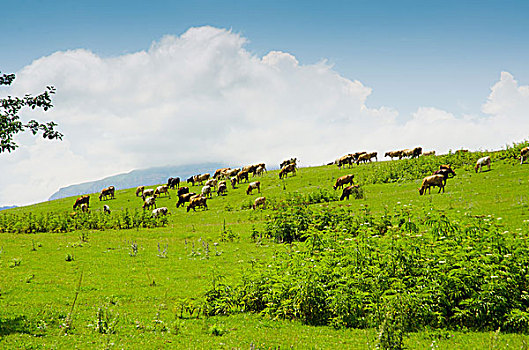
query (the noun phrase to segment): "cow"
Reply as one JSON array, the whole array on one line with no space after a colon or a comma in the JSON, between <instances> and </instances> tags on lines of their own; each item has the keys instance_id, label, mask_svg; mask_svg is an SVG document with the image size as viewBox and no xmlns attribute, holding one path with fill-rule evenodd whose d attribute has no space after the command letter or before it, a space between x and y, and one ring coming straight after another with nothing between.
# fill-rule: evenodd
<instances>
[{"instance_id":1,"label":"cow","mask_svg":"<svg viewBox=\"0 0 529 350\"><path fill-rule=\"evenodd\" d=\"M342 192L342 194L340 198L340 202L341 201L345 199L349 200L349 196L354 192L358 193L359 187L359 185L351 185L346 187L345 187Z\"/></svg>"},{"instance_id":2,"label":"cow","mask_svg":"<svg viewBox=\"0 0 529 350\"><path fill-rule=\"evenodd\" d=\"M192 198L187 208L187 213L191 209L195 210L196 207L203 207L205 211L206 210L208 209L207 204L207 199L206 197L198 196L199 197Z\"/></svg>"},{"instance_id":3,"label":"cow","mask_svg":"<svg viewBox=\"0 0 529 350\"><path fill-rule=\"evenodd\" d=\"M238 168L234 169L226 170L223 174L225 178L231 178L235 176L239 173L240 169L241 168Z\"/></svg>"},{"instance_id":4,"label":"cow","mask_svg":"<svg viewBox=\"0 0 529 350\"><path fill-rule=\"evenodd\" d=\"M439 170L435 171L434 171L432 175L443 175L444 179L444 185L446 185L446 182L449 176L449 175L456 176L456 174L454 170L449 166L451 165L441 165Z\"/></svg>"},{"instance_id":5,"label":"cow","mask_svg":"<svg viewBox=\"0 0 529 350\"><path fill-rule=\"evenodd\" d=\"M258 165L258 166L255 171L254 174L254 175L261 176L266 170L266 168L262 165Z\"/></svg>"},{"instance_id":6,"label":"cow","mask_svg":"<svg viewBox=\"0 0 529 350\"><path fill-rule=\"evenodd\" d=\"M208 180L207 180L205 184L207 186L209 186L213 189L211 190L215 190L216 187L218 182L217 179L213 178L212 178Z\"/></svg>"},{"instance_id":7,"label":"cow","mask_svg":"<svg viewBox=\"0 0 529 350\"><path fill-rule=\"evenodd\" d=\"M87 204L86 203L82 203L84 204L80 204L82 205L80 206L81 212L89 212L89 208Z\"/></svg>"},{"instance_id":8,"label":"cow","mask_svg":"<svg viewBox=\"0 0 529 350\"><path fill-rule=\"evenodd\" d=\"M211 198L212 194L212 187L208 185L204 185L201 191L202 195L206 197Z\"/></svg>"},{"instance_id":9,"label":"cow","mask_svg":"<svg viewBox=\"0 0 529 350\"><path fill-rule=\"evenodd\" d=\"M237 179L237 178L238 177L234 176L230 178L230 182L233 189L236 189Z\"/></svg>"},{"instance_id":10,"label":"cow","mask_svg":"<svg viewBox=\"0 0 529 350\"><path fill-rule=\"evenodd\" d=\"M291 163L286 165L280 170L279 175L279 179L282 179L283 177L287 177L288 173L291 172L294 176L296 172L296 165L295 163Z\"/></svg>"},{"instance_id":11,"label":"cow","mask_svg":"<svg viewBox=\"0 0 529 350\"><path fill-rule=\"evenodd\" d=\"M399 151L389 151L385 153L385 157L391 157L392 161L394 157L398 157L400 160L402 157L402 150L397 150Z\"/></svg>"},{"instance_id":12,"label":"cow","mask_svg":"<svg viewBox=\"0 0 529 350\"><path fill-rule=\"evenodd\" d=\"M439 194L441 191L445 192L445 181L444 176L439 174L440 175L434 175L428 176L423 179L421 187L419 189L419 194L422 195L424 194L426 189L428 189L430 195L431 191L431 187L439 187Z\"/></svg>"},{"instance_id":13,"label":"cow","mask_svg":"<svg viewBox=\"0 0 529 350\"><path fill-rule=\"evenodd\" d=\"M415 147L412 151L411 157L412 159L414 158L418 158L422 153L422 147Z\"/></svg>"},{"instance_id":14,"label":"cow","mask_svg":"<svg viewBox=\"0 0 529 350\"><path fill-rule=\"evenodd\" d=\"M338 178L337 179L335 184L333 187L335 191L338 187L341 187L343 190L343 186L346 184L354 184L353 177L354 179L354 175L353 174L350 174L342 176Z\"/></svg>"},{"instance_id":15,"label":"cow","mask_svg":"<svg viewBox=\"0 0 529 350\"><path fill-rule=\"evenodd\" d=\"M249 184L247 189L246 191L247 195L250 195L254 189L257 189L259 194L260 192L260 181L256 181Z\"/></svg>"},{"instance_id":16,"label":"cow","mask_svg":"<svg viewBox=\"0 0 529 350\"><path fill-rule=\"evenodd\" d=\"M280 164L280 168L284 168L285 166L291 164L295 164L296 166L297 162L297 158L290 158L292 159L285 160Z\"/></svg>"},{"instance_id":17,"label":"cow","mask_svg":"<svg viewBox=\"0 0 529 350\"><path fill-rule=\"evenodd\" d=\"M266 208L265 207L266 202L266 198L264 197L257 197L254 202L253 207L254 211L257 207L261 206L262 209Z\"/></svg>"},{"instance_id":18,"label":"cow","mask_svg":"<svg viewBox=\"0 0 529 350\"><path fill-rule=\"evenodd\" d=\"M196 179L196 177L199 175L195 175L190 177L186 180L186 182L191 184L193 186L195 185Z\"/></svg>"},{"instance_id":19,"label":"cow","mask_svg":"<svg viewBox=\"0 0 529 350\"><path fill-rule=\"evenodd\" d=\"M155 197L155 190L153 189L145 189L142 194L142 199L144 200L148 197Z\"/></svg>"},{"instance_id":20,"label":"cow","mask_svg":"<svg viewBox=\"0 0 529 350\"><path fill-rule=\"evenodd\" d=\"M176 205L177 208L181 206L180 205L184 206L185 203L190 201L190 199L194 196L196 196L196 193L190 192L189 194L189 192L181 195L179 195L178 201Z\"/></svg>"},{"instance_id":21,"label":"cow","mask_svg":"<svg viewBox=\"0 0 529 350\"><path fill-rule=\"evenodd\" d=\"M529 154L529 147L525 147L521 149L520 154L520 164L522 165L524 161L524 157L527 157Z\"/></svg>"},{"instance_id":22,"label":"cow","mask_svg":"<svg viewBox=\"0 0 529 350\"><path fill-rule=\"evenodd\" d=\"M143 192L145 188L144 186L138 186L136 189L136 197L141 196L143 196Z\"/></svg>"},{"instance_id":23,"label":"cow","mask_svg":"<svg viewBox=\"0 0 529 350\"><path fill-rule=\"evenodd\" d=\"M171 198L169 190L169 187L166 185L160 185L162 186L158 186L155 191L154 194L155 197L159 197L164 193L170 198Z\"/></svg>"},{"instance_id":24,"label":"cow","mask_svg":"<svg viewBox=\"0 0 529 350\"><path fill-rule=\"evenodd\" d=\"M225 194L227 192L227 188L226 181L222 181L218 184L217 195L219 196Z\"/></svg>"},{"instance_id":25,"label":"cow","mask_svg":"<svg viewBox=\"0 0 529 350\"><path fill-rule=\"evenodd\" d=\"M357 166L360 162L364 162L367 163L368 161L371 162L371 159L374 158L377 160L377 152L373 152L371 153L366 153L360 154L358 158L357 159Z\"/></svg>"},{"instance_id":26,"label":"cow","mask_svg":"<svg viewBox=\"0 0 529 350\"><path fill-rule=\"evenodd\" d=\"M248 177L249 175L248 171L241 170L237 175L237 183L239 183L244 179L245 179L247 183L249 181Z\"/></svg>"},{"instance_id":27,"label":"cow","mask_svg":"<svg viewBox=\"0 0 529 350\"><path fill-rule=\"evenodd\" d=\"M110 208L109 206L105 204L103 207L103 210L105 214L110 214L111 212Z\"/></svg>"},{"instance_id":28,"label":"cow","mask_svg":"<svg viewBox=\"0 0 529 350\"><path fill-rule=\"evenodd\" d=\"M74 211L78 206L79 208L82 204L86 204L89 208L89 202L90 196L88 195L84 195L76 199L75 203L74 203L73 207Z\"/></svg>"},{"instance_id":29,"label":"cow","mask_svg":"<svg viewBox=\"0 0 529 350\"><path fill-rule=\"evenodd\" d=\"M220 168L216 170L213 176L214 179L216 179L221 176L227 171L231 169L232 168L227 167L225 168Z\"/></svg>"},{"instance_id":30,"label":"cow","mask_svg":"<svg viewBox=\"0 0 529 350\"><path fill-rule=\"evenodd\" d=\"M422 155L425 156L435 156L435 152L436 153L434 149L433 151L423 152Z\"/></svg>"},{"instance_id":31,"label":"cow","mask_svg":"<svg viewBox=\"0 0 529 350\"><path fill-rule=\"evenodd\" d=\"M210 174L208 173L205 174L197 175L195 181L196 182L197 182L201 185L210 178Z\"/></svg>"},{"instance_id":32,"label":"cow","mask_svg":"<svg viewBox=\"0 0 529 350\"><path fill-rule=\"evenodd\" d=\"M99 196L99 198L100 202L103 198L106 199L107 199L109 196L111 200L112 199L116 198L114 196L115 190L114 186L109 186L108 188L104 188L101 192Z\"/></svg>"},{"instance_id":33,"label":"cow","mask_svg":"<svg viewBox=\"0 0 529 350\"><path fill-rule=\"evenodd\" d=\"M161 216L164 216L168 214L168 208L166 207L159 207L161 208L154 209L152 212L152 217L157 218Z\"/></svg>"},{"instance_id":34,"label":"cow","mask_svg":"<svg viewBox=\"0 0 529 350\"><path fill-rule=\"evenodd\" d=\"M477 173L479 168L479 172L481 172L483 166L488 166L488 170L490 171L491 167L491 160L490 156L485 156L487 157L483 157L477 160L475 167L475 172Z\"/></svg>"},{"instance_id":35,"label":"cow","mask_svg":"<svg viewBox=\"0 0 529 350\"><path fill-rule=\"evenodd\" d=\"M348 163L350 168L352 165L353 159L353 155L351 154L347 154L337 159L335 163L336 163L339 168L346 165Z\"/></svg>"},{"instance_id":36,"label":"cow","mask_svg":"<svg viewBox=\"0 0 529 350\"><path fill-rule=\"evenodd\" d=\"M189 187L180 187L177 191L177 195L179 196L184 194L189 193Z\"/></svg>"},{"instance_id":37,"label":"cow","mask_svg":"<svg viewBox=\"0 0 529 350\"><path fill-rule=\"evenodd\" d=\"M171 189L175 189L179 188L180 184L180 178L178 177L175 178L171 177L168 179L167 186Z\"/></svg>"},{"instance_id":38,"label":"cow","mask_svg":"<svg viewBox=\"0 0 529 350\"><path fill-rule=\"evenodd\" d=\"M151 209L152 207L156 208L156 204L155 197L148 197L144 199L144 203L142 207L144 209Z\"/></svg>"}]
</instances>

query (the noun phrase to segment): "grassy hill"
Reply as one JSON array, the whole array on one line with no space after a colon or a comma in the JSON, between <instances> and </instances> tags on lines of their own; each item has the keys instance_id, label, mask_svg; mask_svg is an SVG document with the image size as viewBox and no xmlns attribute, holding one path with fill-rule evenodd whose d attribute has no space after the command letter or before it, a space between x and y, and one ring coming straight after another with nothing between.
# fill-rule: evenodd
<instances>
[{"instance_id":1,"label":"grassy hill","mask_svg":"<svg viewBox=\"0 0 529 350\"><path fill-rule=\"evenodd\" d=\"M70 197L0 212L0 347L5 348L43 347L192 348L263 348L292 346L296 348L367 348L402 343L409 348L518 348L527 343L528 307L522 296L528 294L524 267L528 227L529 165L520 166L510 152L494 153L492 170L476 174L471 167L481 154L465 154L368 164L342 169L332 166L300 168L297 174L280 181L275 170L261 176L262 194L245 195L246 183L208 201L208 210L187 211L176 207L176 193L158 199L158 206L168 206L171 215L155 220L141 210L142 200L134 196L134 189L117 190L116 199L101 202L92 194L90 214L71 216L74 198ZM445 193L419 196L418 190L422 177L445 163L452 163L458 175L448 180ZM336 178L351 172L362 188L363 198L337 202L340 192L332 189ZM491 300L479 299L475 304L494 306L512 295L520 295L521 304L504 306L508 312L497 317L501 330L490 310L484 310L481 319L465 313L477 306L470 302L487 294ZM468 296L451 296L455 314L440 315L421 308L428 304L433 309L449 304L441 293L449 288ZM265 210L250 210L254 198L265 195L269 204ZM473 284L465 280L463 271L456 282L453 271L469 268ZM423 295L442 298L426 301L419 298L418 286L432 287ZM354 290L359 303L337 298ZM101 213L104 203L113 209L110 217ZM436 287L439 281L453 281L453 287ZM299 237L291 244L278 242L286 237ZM348 280L333 280L331 276L357 276ZM417 315L416 320L408 320L405 315ZM500 291L506 285L519 288ZM340 306L351 308L346 312L335 308ZM513 333L502 333L508 325ZM343 293L326 294L329 289ZM200 185L191 188L199 193Z\"/></svg>"}]
</instances>

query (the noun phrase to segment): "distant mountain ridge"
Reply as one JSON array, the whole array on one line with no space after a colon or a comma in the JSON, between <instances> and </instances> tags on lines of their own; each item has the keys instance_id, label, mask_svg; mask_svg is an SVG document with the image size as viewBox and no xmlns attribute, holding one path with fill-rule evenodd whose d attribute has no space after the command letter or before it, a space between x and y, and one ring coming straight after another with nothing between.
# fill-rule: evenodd
<instances>
[{"instance_id":1,"label":"distant mountain ridge","mask_svg":"<svg viewBox=\"0 0 529 350\"><path fill-rule=\"evenodd\" d=\"M120 174L93 181L71 185L60 189L50 196L48 200L51 200L91 193L95 193L99 192L104 188L113 185L117 190L135 187L142 185L149 186L162 183L166 183L169 177L180 177L181 181L185 181L189 177L201 173L209 173L213 174L214 170L227 166L220 163L202 163L186 165L176 166L155 167L146 169L134 170L127 173Z\"/></svg>"},{"instance_id":2,"label":"distant mountain ridge","mask_svg":"<svg viewBox=\"0 0 529 350\"><path fill-rule=\"evenodd\" d=\"M12 206L4 206L0 207L0 211L13 208L14 208L18 207L14 205Z\"/></svg>"}]
</instances>

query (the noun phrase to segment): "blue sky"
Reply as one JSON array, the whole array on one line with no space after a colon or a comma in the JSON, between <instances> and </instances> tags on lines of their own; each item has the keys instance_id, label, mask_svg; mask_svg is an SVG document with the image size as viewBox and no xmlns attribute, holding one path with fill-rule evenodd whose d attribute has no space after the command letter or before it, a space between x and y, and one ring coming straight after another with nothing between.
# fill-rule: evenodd
<instances>
[{"instance_id":1,"label":"blue sky","mask_svg":"<svg viewBox=\"0 0 529 350\"><path fill-rule=\"evenodd\" d=\"M3 1L0 28L2 35L1 71L16 71L38 58L61 50L84 48L104 57L148 49L151 43L167 34L180 35L192 26L210 25L239 32L250 41L246 48L259 57L274 49L292 53L303 65L327 59L341 75L353 80L357 79L374 90L367 104L374 107L387 105L398 109L403 119L421 105L445 109L455 113L476 113L502 70L511 72L519 82L529 83L529 1L165 1L18 1Z\"/></svg>"}]
</instances>

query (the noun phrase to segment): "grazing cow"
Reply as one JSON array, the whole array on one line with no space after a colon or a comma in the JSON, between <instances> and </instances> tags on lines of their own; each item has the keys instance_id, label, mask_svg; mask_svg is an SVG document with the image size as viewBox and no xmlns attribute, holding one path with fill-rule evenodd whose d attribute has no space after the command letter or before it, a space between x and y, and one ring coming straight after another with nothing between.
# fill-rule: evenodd
<instances>
[{"instance_id":1,"label":"grazing cow","mask_svg":"<svg viewBox=\"0 0 529 350\"><path fill-rule=\"evenodd\" d=\"M195 181L196 182L197 182L201 185L203 185L204 181L206 181L210 178L210 174L208 173L205 174L197 175Z\"/></svg>"},{"instance_id":2,"label":"grazing cow","mask_svg":"<svg viewBox=\"0 0 529 350\"><path fill-rule=\"evenodd\" d=\"M217 179L213 178L212 178L207 181L206 181L205 185L208 186L209 186L213 189L211 190L215 190L215 189L217 185L217 181L218 183Z\"/></svg>"},{"instance_id":3,"label":"grazing cow","mask_svg":"<svg viewBox=\"0 0 529 350\"><path fill-rule=\"evenodd\" d=\"M184 206L185 203L190 201L191 198L197 194L192 192L191 193L187 193L179 195L179 197L178 201L176 205L177 209L180 205Z\"/></svg>"},{"instance_id":4,"label":"grazing cow","mask_svg":"<svg viewBox=\"0 0 529 350\"><path fill-rule=\"evenodd\" d=\"M287 165L292 164L296 165L297 163L297 158L292 158L284 161L280 164L280 168L284 168Z\"/></svg>"},{"instance_id":5,"label":"grazing cow","mask_svg":"<svg viewBox=\"0 0 529 350\"><path fill-rule=\"evenodd\" d=\"M221 181L218 185L217 194L219 196L225 194L227 191L227 186L225 181Z\"/></svg>"},{"instance_id":6,"label":"grazing cow","mask_svg":"<svg viewBox=\"0 0 529 350\"><path fill-rule=\"evenodd\" d=\"M189 187L180 187L177 192L178 197L179 196L184 194L189 193Z\"/></svg>"},{"instance_id":7,"label":"grazing cow","mask_svg":"<svg viewBox=\"0 0 529 350\"><path fill-rule=\"evenodd\" d=\"M488 170L490 171L491 167L491 160L490 156L480 158L476 163L475 170L476 174L477 173L479 168L479 172L481 172L483 166L488 166Z\"/></svg>"},{"instance_id":8,"label":"grazing cow","mask_svg":"<svg viewBox=\"0 0 529 350\"><path fill-rule=\"evenodd\" d=\"M456 150L455 153L456 155L460 155L464 153L468 153L470 151L466 149L459 149L461 150Z\"/></svg>"},{"instance_id":9,"label":"grazing cow","mask_svg":"<svg viewBox=\"0 0 529 350\"><path fill-rule=\"evenodd\" d=\"M367 163L368 161L371 162L371 158L375 158L375 160L379 160L377 158L377 152L373 152L371 153L366 153L360 154L358 158L357 159L357 165L361 162Z\"/></svg>"},{"instance_id":10,"label":"grazing cow","mask_svg":"<svg viewBox=\"0 0 529 350\"><path fill-rule=\"evenodd\" d=\"M76 199L75 203L74 203L73 207L74 211L77 207L82 205L83 204L87 204L85 205L89 206L89 202L90 196L88 195L84 195Z\"/></svg>"},{"instance_id":11,"label":"grazing cow","mask_svg":"<svg viewBox=\"0 0 529 350\"><path fill-rule=\"evenodd\" d=\"M236 175L235 177L234 175L232 178L231 176L230 182L232 186L233 189L236 189L237 179Z\"/></svg>"},{"instance_id":12,"label":"grazing cow","mask_svg":"<svg viewBox=\"0 0 529 350\"><path fill-rule=\"evenodd\" d=\"M220 168L216 170L213 176L214 179L216 179L222 175L227 171L231 169L232 168L226 167L228 168Z\"/></svg>"},{"instance_id":13,"label":"grazing cow","mask_svg":"<svg viewBox=\"0 0 529 350\"><path fill-rule=\"evenodd\" d=\"M150 197L150 196L155 197L155 190L153 189L145 189L142 194L142 199L145 200L145 198Z\"/></svg>"},{"instance_id":14,"label":"grazing cow","mask_svg":"<svg viewBox=\"0 0 529 350\"><path fill-rule=\"evenodd\" d=\"M340 198L340 202L341 201L345 199L349 200L349 196L354 192L358 193L359 187L359 185L351 185L346 187L345 187L342 192L342 194Z\"/></svg>"},{"instance_id":15,"label":"grazing cow","mask_svg":"<svg viewBox=\"0 0 529 350\"><path fill-rule=\"evenodd\" d=\"M435 150L432 151L424 152L421 154L424 156L435 156Z\"/></svg>"},{"instance_id":16,"label":"grazing cow","mask_svg":"<svg viewBox=\"0 0 529 350\"><path fill-rule=\"evenodd\" d=\"M520 164L523 164L524 160L524 157L527 157L529 154L529 147L525 147L521 149L520 154Z\"/></svg>"},{"instance_id":17,"label":"grazing cow","mask_svg":"<svg viewBox=\"0 0 529 350\"><path fill-rule=\"evenodd\" d=\"M356 152L352 154L353 158L353 162L357 162L358 158L362 155L368 153L364 151L360 151L362 152Z\"/></svg>"},{"instance_id":18,"label":"grazing cow","mask_svg":"<svg viewBox=\"0 0 529 350\"><path fill-rule=\"evenodd\" d=\"M414 158L418 158L422 153L422 147L417 147L412 150L411 158L413 159Z\"/></svg>"},{"instance_id":19,"label":"grazing cow","mask_svg":"<svg viewBox=\"0 0 529 350\"><path fill-rule=\"evenodd\" d=\"M187 212L189 212L190 209L194 209L192 210L196 211L195 208L199 207L203 207L205 211L206 210L208 209L207 204L207 199L206 197L198 196L199 197L192 198L187 208Z\"/></svg>"},{"instance_id":20,"label":"grazing cow","mask_svg":"<svg viewBox=\"0 0 529 350\"><path fill-rule=\"evenodd\" d=\"M248 171L245 171L241 170L237 175L237 183L240 183L241 181L241 180L245 179L247 183L249 181L248 177L249 175Z\"/></svg>"},{"instance_id":21,"label":"grazing cow","mask_svg":"<svg viewBox=\"0 0 529 350\"><path fill-rule=\"evenodd\" d=\"M419 189L419 194L422 195L424 194L426 189L428 189L430 195L431 191L431 187L439 187L439 194L441 191L445 192L445 180L443 175L432 175L424 178L421 186Z\"/></svg>"},{"instance_id":22,"label":"grazing cow","mask_svg":"<svg viewBox=\"0 0 529 350\"><path fill-rule=\"evenodd\" d=\"M152 217L156 218L160 216L164 216L168 214L168 208L166 207L159 207L161 208L154 209L152 212Z\"/></svg>"},{"instance_id":23,"label":"grazing cow","mask_svg":"<svg viewBox=\"0 0 529 350\"><path fill-rule=\"evenodd\" d=\"M227 178L231 178L235 176L239 173L240 169L241 168L237 168L235 169L231 169L224 172L223 173L224 177Z\"/></svg>"},{"instance_id":24,"label":"grazing cow","mask_svg":"<svg viewBox=\"0 0 529 350\"><path fill-rule=\"evenodd\" d=\"M106 214L110 214L111 212L110 207L108 205L104 205L103 208L104 213Z\"/></svg>"},{"instance_id":25,"label":"grazing cow","mask_svg":"<svg viewBox=\"0 0 529 350\"><path fill-rule=\"evenodd\" d=\"M171 177L168 179L167 186L171 189L175 189L179 188L180 182L180 178L178 177L175 178Z\"/></svg>"},{"instance_id":26,"label":"grazing cow","mask_svg":"<svg viewBox=\"0 0 529 350\"><path fill-rule=\"evenodd\" d=\"M254 174L254 175L261 176L266 170L266 168L262 165L258 165L258 166L255 171Z\"/></svg>"},{"instance_id":27,"label":"grazing cow","mask_svg":"<svg viewBox=\"0 0 529 350\"><path fill-rule=\"evenodd\" d=\"M257 169L258 165L247 165L242 168L241 172L246 172L254 174L256 169Z\"/></svg>"},{"instance_id":28,"label":"grazing cow","mask_svg":"<svg viewBox=\"0 0 529 350\"><path fill-rule=\"evenodd\" d=\"M170 198L171 198L169 190L169 187L166 185L162 185L157 187L154 193L154 196L157 197L162 196L160 195L164 193Z\"/></svg>"},{"instance_id":29,"label":"grazing cow","mask_svg":"<svg viewBox=\"0 0 529 350\"><path fill-rule=\"evenodd\" d=\"M257 189L259 194L260 192L260 181L256 181L249 184L247 189L246 191L247 195L250 195L254 189Z\"/></svg>"},{"instance_id":30,"label":"grazing cow","mask_svg":"<svg viewBox=\"0 0 529 350\"><path fill-rule=\"evenodd\" d=\"M279 178L282 179L283 177L287 177L288 173L291 172L294 176L296 172L296 165L295 163L291 163L289 164L288 164L281 169L279 173Z\"/></svg>"},{"instance_id":31,"label":"grazing cow","mask_svg":"<svg viewBox=\"0 0 529 350\"><path fill-rule=\"evenodd\" d=\"M151 209L152 207L156 208L156 204L155 197L148 197L144 199L144 203L142 207L143 209L148 208L146 209Z\"/></svg>"},{"instance_id":32,"label":"grazing cow","mask_svg":"<svg viewBox=\"0 0 529 350\"><path fill-rule=\"evenodd\" d=\"M262 209L266 208L265 207L266 201L266 197L257 197L254 202L253 207L254 211L257 207L261 206Z\"/></svg>"},{"instance_id":33,"label":"grazing cow","mask_svg":"<svg viewBox=\"0 0 529 350\"><path fill-rule=\"evenodd\" d=\"M335 191L338 187L341 187L343 190L343 186L346 184L354 184L353 177L354 179L354 175L353 174L350 174L339 177L338 179L337 179L335 184L333 187Z\"/></svg>"},{"instance_id":34,"label":"grazing cow","mask_svg":"<svg viewBox=\"0 0 529 350\"><path fill-rule=\"evenodd\" d=\"M266 167L265 163L261 163L257 164L258 169L259 167L263 168L263 171L266 171Z\"/></svg>"},{"instance_id":35,"label":"grazing cow","mask_svg":"<svg viewBox=\"0 0 529 350\"><path fill-rule=\"evenodd\" d=\"M114 199L115 198L114 196L115 190L114 186L109 186L108 188L104 188L101 192L99 196L99 198L100 202L103 198L106 199L108 198L106 197L110 197L110 199Z\"/></svg>"},{"instance_id":36,"label":"grazing cow","mask_svg":"<svg viewBox=\"0 0 529 350\"><path fill-rule=\"evenodd\" d=\"M205 185L202 189L201 191L202 195L206 197L211 198L212 194L212 187L208 185Z\"/></svg>"},{"instance_id":37,"label":"grazing cow","mask_svg":"<svg viewBox=\"0 0 529 350\"><path fill-rule=\"evenodd\" d=\"M143 196L144 186L138 186L136 190L136 197L141 196Z\"/></svg>"},{"instance_id":38,"label":"grazing cow","mask_svg":"<svg viewBox=\"0 0 529 350\"><path fill-rule=\"evenodd\" d=\"M351 154L347 154L337 159L335 163L336 163L339 168L346 165L348 163L350 168L352 165L353 159L353 155Z\"/></svg>"},{"instance_id":39,"label":"grazing cow","mask_svg":"<svg viewBox=\"0 0 529 350\"><path fill-rule=\"evenodd\" d=\"M449 176L449 175L456 176L456 174L454 170L449 166L451 165L441 165L439 170L435 171L432 175L442 175L444 178L444 185L446 185L446 182Z\"/></svg>"},{"instance_id":40,"label":"grazing cow","mask_svg":"<svg viewBox=\"0 0 529 350\"><path fill-rule=\"evenodd\" d=\"M390 156L393 161L394 156L395 157L398 157L400 160L402 157L402 150L398 150L400 151L389 151L385 153L385 157Z\"/></svg>"},{"instance_id":41,"label":"grazing cow","mask_svg":"<svg viewBox=\"0 0 529 350\"><path fill-rule=\"evenodd\" d=\"M400 157L398 158L400 159L406 157L412 157L413 153L413 149L405 149L401 151L402 153Z\"/></svg>"}]
</instances>

